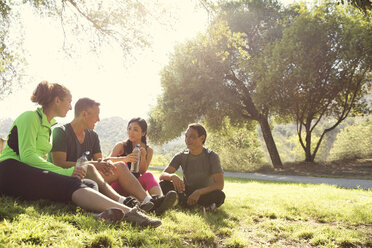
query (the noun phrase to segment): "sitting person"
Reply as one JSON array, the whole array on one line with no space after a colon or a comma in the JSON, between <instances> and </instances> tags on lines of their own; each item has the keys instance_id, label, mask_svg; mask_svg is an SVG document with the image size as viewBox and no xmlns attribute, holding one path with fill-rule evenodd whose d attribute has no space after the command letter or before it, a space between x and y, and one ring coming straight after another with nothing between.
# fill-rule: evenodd
<instances>
[{"instance_id":1,"label":"sitting person","mask_svg":"<svg viewBox=\"0 0 372 248\"><path fill-rule=\"evenodd\" d=\"M32 101L37 103L42 106L35 111L27 111L20 115L14 122L9 133L6 145L0 157L0 194L17 197L27 200L35 200L46 199L55 201L66 202L71 201L82 208L96 212L102 212L95 217L105 219L111 221L125 221L143 226L157 227L162 224L160 220L152 219L148 217L137 208L130 208L111 199L91 188L81 179L85 177L85 170L81 167L62 168L46 160L46 154L51 150L50 138L52 126L56 123L54 117L65 117L67 113L71 108L71 101L72 97L70 91L65 87L56 83L52 84L44 81L38 85L31 98Z\"/></svg>"},{"instance_id":2,"label":"sitting person","mask_svg":"<svg viewBox=\"0 0 372 248\"><path fill-rule=\"evenodd\" d=\"M198 204L204 207L210 208L213 210L224 203L225 195L222 190L224 186L224 174L220 162L219 156L214 152L203 147L206 140L207 133L202 125L194 123L189 125L185 135L185 140L188 150L179 153L175 155L169 164L160 175L160 185L164 194L170 190L176 190L178 193L179 202L181 206L191 207ZM175 173L181 165L183 173L183 180Z\"/></svg>"},{"instance_id":3,"label":"sitting person","mask_svg":"<svg viewBox=\"0 0 372 248\"><path fill-rule=\"evenodd\" d=\"M146 207L150 203L155 206L155 212L158 208L163 212L173 204L176 193L174 192L165 197L154 199L146 193L139 182L129 170L125 163L120 161L111 161L111 158L102 160L102 154L99 139L97 133L93 130L95 125L99 120L100 104L89 98L82 98L77 101L75 105L75 116L72 122L59 127L54 128L53 133L53 147L51 151L51 159L55 164L64 168L69 168L75 166L77 160L84 152L89 151L88 160L93 164L92 168L88 167L87 178L91 179L97 182L103 193L113 199L121 202L125 204L129 198L126 198L118 194L109 184L113 182L117 182L118 186L122 190L142 201L141 208L147 210L151 210ZM130 156L131 161L136 161L136 156ZM97 170L102 173L97 173Z\"/></svg>"},{"instance_id":4,"label":"sitting person","mask_svg":"<svg viewBox=\"0 0 372 248\"><path fill-rule=\"evenodd\" d=\"M137 177L143 188L151 195L156 198L163 195L163 193L158 182L156 180L152 173L147 172L149 166L153 155L153 149L147 145L147 124L145 120L141 118L134 118L129 121L127 128L128 138L126 141L118 143L115 145L108 159L115 161L121 161L126 162L130 170L137 159L136 154L132 153L134 148L138 144L140 147L140 157L139 168ZM177 201L175 192L171 191L166 197L173 197L173 203L175 204L165 206L156 212L159 214L169 208L176 204L176 200ZM116 182L112 183L111 185L115 190L124 195L126 195L126 192L122 190L117 180Z\"/></svg>"}]
</instances>

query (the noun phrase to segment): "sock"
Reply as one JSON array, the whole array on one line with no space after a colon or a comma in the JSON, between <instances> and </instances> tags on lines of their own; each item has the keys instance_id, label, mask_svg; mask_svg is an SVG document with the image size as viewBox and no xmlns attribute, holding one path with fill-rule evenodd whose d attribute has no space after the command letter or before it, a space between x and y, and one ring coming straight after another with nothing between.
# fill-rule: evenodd
<instances>
[{"instance_id":1,"label":"sock","mask_svg":"<svg viewBox=\"0 0 372 248\"><path fill-rule=\"evenodd\" d=\"M145 203L149 202L152 198L151 196L147 195L143 201L143 203Z\"/></svg>"},{"instance_id":2,"label":"sock","mask_svg":"<svg viewBox=\"0 0 372 248\"><path fill-rule=\"evenodd\" d=\"M121 196L120 197L118 201L119 203L123 204L126 198L127 197Z\"/></svg>"}]
</instances>

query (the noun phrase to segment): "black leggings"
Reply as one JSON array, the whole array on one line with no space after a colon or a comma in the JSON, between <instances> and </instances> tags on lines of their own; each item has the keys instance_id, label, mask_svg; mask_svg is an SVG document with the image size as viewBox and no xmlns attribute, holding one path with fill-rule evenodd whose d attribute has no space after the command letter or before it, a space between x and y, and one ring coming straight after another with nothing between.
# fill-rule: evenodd
<instances>
[{"instance_id":1,"label":"black leggings","mask_svg":"<svg viewBox=\"0 0 372 248\"><path fill-rule=\"evenodd\" d=\"M216 190L211 192L204 195L201 195L198 201L199 205L207 207L214 203L216 204L216 208L223 204L225 199L225 195L223 191L219 190ZM186 189L184 193L178 193L179 201L180 205L186 207L187 207L187 202L186 204L188 197L197 189L193 189L189 187L186 187ZM159 183L160 185L164 195L171 190L175 190L172 182L168 181L162 181Z\"/></svg>"},{"instance_id":2,"label":"black leggings","mask_svg":"<svg viewBox=\"0 0 372 248\"><path fill-rule=\"evenodd\" d=\"M8 159L0 162L0 194L16 197L19 197L26 200L33 200L46 199L61 202L67 202L71 201L73 192L81 188L90 187L96 189L98 188L97 184L89 179L81 180L75 177L67 176L62 175L48 171L33 167L13 159Z\"/></svg>"}]
</instances>

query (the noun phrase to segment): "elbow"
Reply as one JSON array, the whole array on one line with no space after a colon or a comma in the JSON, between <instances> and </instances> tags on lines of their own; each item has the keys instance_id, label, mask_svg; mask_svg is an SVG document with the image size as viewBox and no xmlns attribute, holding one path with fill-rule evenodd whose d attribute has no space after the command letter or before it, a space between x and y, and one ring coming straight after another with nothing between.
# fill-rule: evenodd
<instances>
[{"instance_id":1,"label":"elbow","mask_svg":"<svg viewBox=\"0 0 372 248\"><path fill-rule=\"evenodd\" d=\"M217 184L217 189L222 191L224 188L224 182L223 181Z\"/></svg>"},{"instance_id":2,"label":"elbow","mask_svg":"<svg viewBox=\"0 0 372 248\"><path fill-rule=\"evenodd\" d=\"M222 191L224 188L224 184L220 185L219 185L218 189Z\"/></svg>"}]
</instances>

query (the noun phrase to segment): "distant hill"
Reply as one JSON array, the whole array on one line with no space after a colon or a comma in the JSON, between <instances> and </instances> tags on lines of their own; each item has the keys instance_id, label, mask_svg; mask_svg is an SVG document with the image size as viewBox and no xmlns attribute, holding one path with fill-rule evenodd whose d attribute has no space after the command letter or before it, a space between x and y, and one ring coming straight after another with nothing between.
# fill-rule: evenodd
<instances>
[{"instance_id":1,"label":"distant hill","mask_svg":"<svg viewBox=\"0 0 372 248\"><path fill-rule=\"evenodd\" d=\"M128 138L127 133L127 127L128 121L127 121L120 117L109 117L111 118L106 118L97 123L95 129L94 129L98 134L100 141L102 152L104 156L107 156L110 152L116 143L126 140Z\"/></svg>"},{"instance_id":2,"label":"distant hill","mask_svg":"<svg viewBox=\"0 0 372 248\"><path fill-rule=\"evenodd\" d=\"M10 130L12 124L14 120L10 119L11 118L8 118L4 119L0 119L0 137L5 138L6 138Z\"/></svg>"}]
</instances>

